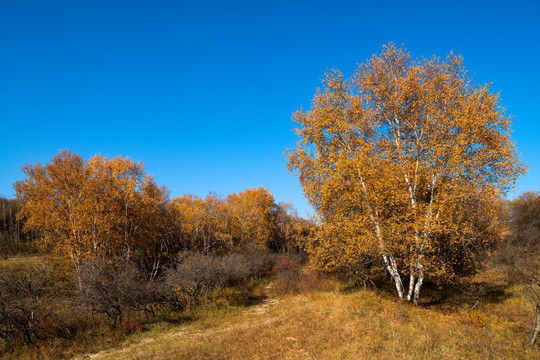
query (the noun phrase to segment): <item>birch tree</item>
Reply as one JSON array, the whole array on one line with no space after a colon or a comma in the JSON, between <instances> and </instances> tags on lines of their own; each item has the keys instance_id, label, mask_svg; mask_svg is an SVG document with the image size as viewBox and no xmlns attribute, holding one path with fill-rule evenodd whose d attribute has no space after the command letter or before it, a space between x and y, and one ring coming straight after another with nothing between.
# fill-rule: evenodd
<instances>
[{"instance_id":1,"label":"birch tree","mask_svg":"<svg viewBox=\"0 0 540 360\"><path fill-rule=\"evenodd\" d=\"M87 190L88 174L85 168L85 161L79 155L73 154L69 151L62 151L44 166L39 163L26 165L21 169L27 177L15 184L18 199L22 202L22 206L18 216L26 220L24 231L40 231L44 233L43 244L57 254L68 257L74 267L78 269L88 254L86 244L92 243L91 234L87 225L90 213L88 205L90 201L89 194Z\"/></svg>"},{"instance_id":2,"label":"birch tree","mask_svg":"<svg viewBox=\"0 0 540 360\"><path fill-rule=\"evenodd\" d=\"M178 234L184 249L199 251L203 252L207 254L211 252L220 251L231 248L230 221L225 200L219 197L215 194L210 193L204 198L194 195L186 195L172 199L169 206L170 211L179 231Z\"/></svg>"},{"instance_id":3,"label":"birch tree","mask_svg":"<svg viewBox=\"0 0 540 360\"><path fill-rule=\"evenodd\" d=\"M227 205L228 213L231 219L232 227L232 235L235 245L243 246L249 244L264 247L271 238L273 231L273 220L276 206L274 196L266 189L262 187L247 189L245 191L228 195L227 200Z\"/></svg>"},{"instance_id":4,"label":"birch tree","mask_svg":"<svg viewBox=\"0 0 540 360\"><path fill-rule=\"evenodd\" d=\"M74 268L78 271L83 264L92 259L98 257L116 262L131 260L135 255L144 261L152 261L152 278L159 267L160 257L167 245L165 227L163 218L167 215L168 198L165 189L157 186L151 177L145 174L143 164L121 157L109 158L97 155L86 161L78 155L67 151L62 151L46 164L26 165L22 170L27 177L14 185L22 205L19 217L26 219L24 231L38 231L44 233L43 243L58 255L69 258Z\"/></svg>"},{"instance_id":5,"label":"birch tree","mask_svg":"<svg viewBox=\"0 0 540 360\"><path fill-rule=\"evenodd\" d=\"M488 243L499 239L501 228L496 219L500 208L500 197L513 186L515 179L525 171L510 137L511 121L500 104L498 95L490 92L488 85L474 85L463 66L462 57L451 54L443 60L436 58L413 60L406 51L391 44L360 66L349 80L338 70L329 71L324 80L324 88L316 91L310 110L296 112L292 118L300 126L295 130L299 138L296 146L288 153L288 167L298 176L306 197L314 208L320 220L320 234L307 248L315 262L328 269L371 255L378 256L395 283L398 296L417 303L422 285L426 276L445 278L459 277L474 269L478 252Z\"/></svg>"}]
</instances>

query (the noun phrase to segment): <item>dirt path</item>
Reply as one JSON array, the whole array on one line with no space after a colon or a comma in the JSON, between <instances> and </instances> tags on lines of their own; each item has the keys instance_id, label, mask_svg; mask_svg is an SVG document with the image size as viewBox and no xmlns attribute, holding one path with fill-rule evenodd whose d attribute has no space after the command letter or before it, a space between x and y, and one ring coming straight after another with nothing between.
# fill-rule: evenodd
<instances>
[{"instance_id":1,"label":"dirt path","mask_svg":"<svg viewBox=\"0 0 540 360\"><path fill-rule=\"evenodd\" d=\"M233 331L240 331L248 329L252 327L263 325L268 325L279 320L279 317L272 317L262 320L245 322L222 328L211 328L203 330L198 330L182 329L167 333L161 334L155 337L148 337L124 347L108 349L92 354L85 354L72 358L72 360L80 360L103 359L113 354L121 357L122 354L127 354L132 348L181 336L191 338L196 338L219 334L223 334ZM261 304L247 309L245 311L253 314L259 316L266 314L270 307L278 303L277 299L270 297L263 300Z\"/></svg>"}]
</instances>

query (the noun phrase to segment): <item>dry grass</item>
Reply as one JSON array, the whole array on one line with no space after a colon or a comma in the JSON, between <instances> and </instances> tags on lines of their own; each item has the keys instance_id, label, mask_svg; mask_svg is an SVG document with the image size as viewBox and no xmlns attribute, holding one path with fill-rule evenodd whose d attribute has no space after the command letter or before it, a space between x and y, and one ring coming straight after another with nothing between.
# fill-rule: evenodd
<instances>
[{"instance_id":1,"label":"dry grass","mask_svg":"<svg viewBox=\"0 0 540 360\"><path fill-rule=\"evenodd\" d=\"M33 255L29 256L25 256L9 257L6 259L0 259L0 270L7 269L15 269L27 266L33 266L31 265L41 264L45 262L43 256L38 256Z\"/></svg>"},{"instance_id":2,"label":"dry grass","mask_svg":"<svg viewBox=\"0 0 540 360\"><path fill-rule=\"evenodd\" d=\"M416 307L376 292L363 290L347 294L337 291L315 292L293 296L278 297L262 304L238 312L212 314L163 334L155 334L151 337L142 338L122 349L111 350L91 356L97 359L342 359L540 359L540 349L525 346L528 326L527 317L529 309L518 288L514 288L515 294L500 302L482 304L473 310L438 307Z\"/></svg>"},{"instance_id":3,"label":"dry grass","mask_svg":"<svg viewBox=\"0 0 540 360\"><path fill-rule=\"evenodd\" d=\"M1 359L53 359L64 358L91 351L97 352L76 359L345 359L540 359L540 348L525 346L532 323L531 307L519 286L503 289L501 294L488 294L471 310L472 303L459 299L437 303L435 291L430 294L426 291L423 305L415 306L396 300L395 295L383 291L346 289L346 285L336 281L306 276L299 276L301 295L285 294L277 277L270 289L266 279L241 287L223 289L208 297L202 306L183 313L172 314L164 313L144 326L144 330L117 334L100 327L85 336L69 340L55 339L36 348L25 347L0 355ZM0 267L18 267L39 263L39 256L0 261ZM266 293L269 297L261 302Z\"/></svg>"}]
</instances>

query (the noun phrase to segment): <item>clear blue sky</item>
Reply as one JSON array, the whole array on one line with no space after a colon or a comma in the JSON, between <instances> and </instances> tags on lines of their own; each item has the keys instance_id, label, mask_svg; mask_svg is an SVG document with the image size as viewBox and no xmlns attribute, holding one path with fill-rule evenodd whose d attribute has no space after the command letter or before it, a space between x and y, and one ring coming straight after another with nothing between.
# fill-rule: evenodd
<instances>
[{"instance_id":1,"label":"clear blue sky","mask_svg":"<svg viewBox=\"0 0 540 360\"><path fill-rule=\"evenodd\" d=\"M424 3L411 1L303 1L236 1L60 1L0 0L0 196L13 196L12 183L22 177L19 168L25 163L46 162L61 149L69 148L87 158L94 154L121 155L142 161L158 183L166 185L174 196L190 193L204 195L210 190L225 194L256 186L268 187L278 201L292 201L303 215L308 208L296 178L287 172L283 150L295 143L291 114L302 106L307 108L325 70L336 66L349 75L357 66L390 41L404 45L416 56L444 55L451 50L463 55L466 65L479 83L492 82L494 91L501 91L502 102L514 117L514 139L531 170L520 180L518 191L540 188L540 1L429 1Z\"/></svg>"}]
</instances>

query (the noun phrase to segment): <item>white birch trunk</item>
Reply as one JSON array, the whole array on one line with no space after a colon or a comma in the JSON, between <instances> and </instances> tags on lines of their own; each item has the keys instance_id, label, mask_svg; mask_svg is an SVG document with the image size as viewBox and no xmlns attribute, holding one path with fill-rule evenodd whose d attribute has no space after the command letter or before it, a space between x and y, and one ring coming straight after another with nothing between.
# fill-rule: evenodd
<instances>
[{"instance_id":1,"label":"white birch trunk","mask_svg":"<svg viewBox=\"0 0 540 360\"><path fill-rule=\"evenodd\" d=\"M410 274L409 287L407 297L407 301L411 301L413 294L416 278L414 274L414 268L412 265L410 269Z\"/></svg>"},{"instance_id":2,"label":"white birch trunk","mask_svg":"<svg viewBox=\"0 0 540 360\"><path fill-rule=\"evenodd\" d=\"M422 264L417 264L417 268L419 272L418 274L418 278L414 288L413 303L418 306L418 302L420 290L423 283L424 277Z\"/></svg>"},{"instance_id":3,"label":"white birch trunk","mask_svg":"<svg viewBox=\"0 0 540 360\"><path fill-rule=\"evenodd\" d=\"M391 255L382 255L384 264L386 269L387 269L395 283L399 298L403 299L405 295L404 293L404 289L403 285L394 257Z\"/></svg>"},{"instance_id":4,"label":"white birch trunk","mask_svg":"<svg viewBox=\"0 0 540 360\"><path fill-rule=\"evenodd\" d=\"M533 331L533 333L529 342L529 345L534 345L537 338L538 334L540 331L540 305L537 305L536 308L536 317L535 328Z\"/></svg>"}]
</instances>

